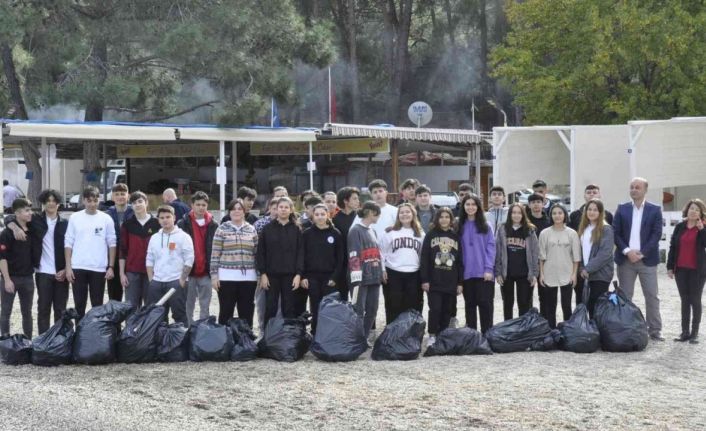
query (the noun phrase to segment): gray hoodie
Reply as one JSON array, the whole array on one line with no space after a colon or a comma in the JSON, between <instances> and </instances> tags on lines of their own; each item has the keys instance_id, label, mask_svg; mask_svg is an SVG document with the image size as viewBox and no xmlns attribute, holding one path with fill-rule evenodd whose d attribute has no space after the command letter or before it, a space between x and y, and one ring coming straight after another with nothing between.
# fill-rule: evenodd
<instances>
[{"instance_id":1,"label":"gray hoodie","mask_svg":"<svg viewBox=\"0 0 706 431\"><path fill-rule=\"evenodd\" d=\"M194 251L193 242L190 236L182 230L175 226L171 232L167 233L162 229L151 237L148 246L146 258L146 267L153 267L153 280L160 282L169 282L177 280L181 277L184 267L192 267L194 260Z\"/></svg>"}]
</instances>

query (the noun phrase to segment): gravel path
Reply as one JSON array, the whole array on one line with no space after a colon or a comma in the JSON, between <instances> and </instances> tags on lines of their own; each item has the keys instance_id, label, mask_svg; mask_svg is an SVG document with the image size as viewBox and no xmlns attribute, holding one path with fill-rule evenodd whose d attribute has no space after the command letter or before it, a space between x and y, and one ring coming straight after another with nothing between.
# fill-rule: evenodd
<instances>
[{"instance_id":1,"label":"gravel path","mask_svg":"<svg viewBox=\"0 0 706 431\"><path fill-rule=\"evenodd\" d=\"M67 366L55 368L0 366L0 430L120 430L323 429L389 430L514 429L676 429L693 430L706 428L706 342L697 346L670 341L679 333L679 302L674 283L661 275L662 314L667 342L650 344L645 352L627 354L603 353L580 355L564 352L532 352L473 357L437 357L408 362L378 362L369 360L369 352L354 363L332 364L320 362L310 354L298 363L286 364L264 359L246 363L202 363L90 366ZM502 310L498 293L494 320L499 322ZM19 328L19 310L17 306L13 315L13 328ZM643 305L642 294L636 294L636 303ZM218 306L215 297L210 310L215 313ZM377 325L382 327L382 304Z\"/></svg>"}]
</instances>

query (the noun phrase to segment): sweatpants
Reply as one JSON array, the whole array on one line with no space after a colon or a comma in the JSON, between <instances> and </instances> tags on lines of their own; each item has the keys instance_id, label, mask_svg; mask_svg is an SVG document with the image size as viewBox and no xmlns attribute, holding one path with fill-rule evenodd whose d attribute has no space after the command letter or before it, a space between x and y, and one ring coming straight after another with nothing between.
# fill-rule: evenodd
<instances>
[{"instance_id":1,"label":"sweatpants","mask_svg":"<svg viewBox=\"0 0 706 431\"><path fill-rule=\"evenodd\" d=\"M363 319L365 334L366 338L369 336L373 323L376 319L378 309L380 286L378 285L359 285L351 288L352 303L354 304L354 308L359 317Z\"/></svg>"},{"instance_id":2,"label":"sweatpants","mask_svg":"<svg viewBox=\"0 0 706 431\"><path fill-rule=\"evenodd\" d=\"M187 283L186 300L186 312L189 325L190 325L196 320L201 320L209 317L210 313L210 305L212 294L212 289L210 276L206 275L207 276L196 277L190 276ZM195 306L198 298L199 305L199 319L194 319Z\"/></svg>"},{"instance_id":3,"label":"sweatpants","mask_svg":"<svg viewBox=\"0 0 706 431\"><path fill-rule=\"evenodd\" d=\"M38 300L37 306L38 314L37 320L38 328L38 332L40 335L50 328L51 314L53 309L54 316L53 323L59 321L63 313L66 309L68 298L68 282L64 281L57 281L54 274L49 274L37 273L35 277L36 281Z\"/></svg>"},{"instance_id":4,"label":"sweatpants","mask_svg":"<svg viewBox=\"0 0 706 431\"><path fill-rule=\"evenodd\" d=\"M441 331L449 327L449 323L451 318L452 304L456 302L456 292L446 292L435 290L431 290L427 293L429 306L428 317L429 326L428 331L429 334L437 334Z\"/></svg>"},{"instance_id":5,"label":"sweatpants","mask_svg":"<svg viewBox=\"0 0 706 431\"><path fill-rule=\"evenodd\" d=\"M149 285L149 280L146 273L127 272L126 275L128 279L128 285L125 292L125 297L126 301L134 305L137 310L145 304Z\"/></svg>"},{"instance_id":6,"label":"sweatpants","mask_svg":"<svg viewBox=\"0 0 706 431\"><path fill-rule=\"evenodd\" d=\"M463 292L465 307L466 326L477 330L477 319L479 315L480 320L481 332L485 334L493 325L492 321L493 317L494 281L486 281L482 278L472 278L463 281Z\"/></svg>"},{"instance_id":7,"label":"sweatpants","mask_svg":"<svg viewBox=\"0 0 706 431\"><path fill-rule=\"evenodd\" d=\"M312 316L312 334L315 334L317 326L319 307L320 303L324 296L332 293L337 290L337 288L328 286L328 282L330 279L330 274L322 273L317 274L311 274L307 276L307 278L309 285L308 291L309 301L309 306Z\"/></svg>"},{"instance_id":8,"label":"sweatpants","mask_svg":"<svg viewBox=\"0 0 706 431\"><path fill-rule=\"evenodd\" d=\"M412 272L401 272L386 268L388 277L387 282L383 287L383 293L385 301L385 305L386 321L389 326L401 313L410 309L415 309L420 312L419 306L420 300L421 285L418 271Z\"/></svg>"},{"instance_id":9,"label":"sweatpants","mask_svg":"<svg viewBox=\"0 0 706 431\"><path fill-rule=\"evenodd\" d=\"M634 263L626 261L622 264L617 266L617 275L620 288L632 302L635 285L635 281L639 277L646 305L646 311L645 316L649 334L656 335L660 333L662 329L662 324L660 310L660 301L658 291L657 266L647 266L641 261Z\"/></svg>"},{"instance_id":10,"label":"sweatpants","mask_svg":"<svg viewBox=\"0 0 706 431\"><path fill-rule=\"evenodd\" d=\"M219 324L226 325L230 319L234 318L234 313L237 305L238 318L245 320L252 329L253 323L255 293L257 281L220 281L220 287L218 291L219 309L219 313L218 320Z\"/></svg>"},{"instance_id":11,"label":"sweatpants","mask_svg":"<svg viewBox=\"0 0 706 431\"><path fill-rule=\"evenodd\" d=\"M682 333L689 334L692 336L698 335L702 312L702 295L706 278L699 276L697 270L680 268L677 267L675 271L675 278L681 301L681 319ZM691 320L692 309L693 311L693 320Z\"/></svg>"},{"instance_id":12,"label":"sweatpants","mask_svg":"<svg viewBox=\"0 0 706 431\"><path fill-rule=\"evenodd\" d=\"M156 303L173 287L176 291L164 305L166 310L165 317L171 312L172 318L175 322L179 322L188 325L188 321L186 313L186 288L182 288L179 284L179 280L163 282L152 280L148 287L146 304L151 305Z\"/></svg>"},{"instance_id":13,"label":"sweatpants","mask_svg":"<svg viewBox=\"0 0 706 431\"><path fill-rule=\"evenodd\" d=\"M88 297L90 296L91 307L95 307L103 304L105 291L105 272L101 272L79 269L73 269L75 280L72 286L75 308L80 320L85 314Z\"/></svg>"},{"instance_id":14,"label":"sweatpants","mask_svg":"<svg viewBox=\"0 0 706 431\"><path fill-rule=\"evenodd\" d=\"M559 290L561 290L561 303L563 315L563 320L566 321L570 318L572 310L571 308L572 284L568 284L560 287L539 286L540 314L549 322L549 326L553 329L555 329L557 324L556 317L558 294Z\"/></svg>"},{"instance_id":15,"label":"sweatpants","mask_svg":"<svg viewBox=\"0 0 706 431\"><path fill-rule=\"evenodd\" d=\"M500 286L500 289L503 302L503 308L504 320L509 320L513 318L513 313L515 298L515 286L516 288L519 317L523 315L529 311L533 304L533 287L526 276L509 277L504 280L504 284Z\"/></svg>"},{"instance_id":16,"label":"sweatpants","mask_svg":"<svg viewBox=\"0 0 706 431\"><path fill-rule=\"evenodd\" d=\"M5 283L4 279L0 281L0 335L10 335L10 320L15 297L19 296L21 314L22 316L22 326L24 335L31 339L33 334L33 327L32 310L34 291L35 286L32 274L25 276L10 276L15 288L14 293L8 293L5 289Z\"/></svg>"},{"instance_id":17,"label":"sweatpants","mask_svg":"<svg viewBox=\"0 0 706 431\"><path fill-rule=\"evenodd\" d=\"M306 303L308 296L306 289L301 287L293 291L292 283L295 274L277 275L268 276L270 286L266 294L266 311L265 316L266 322L277 315L277 310L281 298L281 307L283 318L296 318L306 311Z\"/></svg>"}]
</instances>

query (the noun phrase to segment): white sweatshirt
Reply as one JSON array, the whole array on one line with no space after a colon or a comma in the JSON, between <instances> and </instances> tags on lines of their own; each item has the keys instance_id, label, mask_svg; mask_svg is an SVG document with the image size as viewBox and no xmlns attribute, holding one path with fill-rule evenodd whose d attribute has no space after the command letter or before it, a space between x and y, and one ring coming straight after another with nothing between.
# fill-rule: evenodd
<instances>
[{"instance_id":1,"label":"white sweatshirt","mask_svg":"<svg viewBox=\"0 0 706 431\"><path fill-rule=\"evenodd\" d=\"M106 272L108 265L108 253L110 247L116 247L116 234L113 219L105 213L99 211L92 215L83 210L73 214L69 219L67 230L65 236L65 248L72 248L71 268L100 272Z\"/></svg>"},{"instance_id":2,"label":"white sweatshirt","mask_svg":"<svg viewBox=\"0 0 706 431\"><path fill-rule=\"evenodd\" d=\"M192 267L194 262L194 251L193 242L190 236L182 230L175 226L171 233L165 233L162 229L151 237L148 246L146 258L146 267L153 267L153 280L160 282L169 282L177 280L181 277L184 267Z\"/></svg>"},{"instance_id":3,"label":"white sweatshirt","mask_svg":"<svg viewBox=\"0 0 706 431\"><path fill-rule=\"evenodd\" d=\"M398 208L390 204L386 204L385 206L381 208L381 213L377 223L373 224L369 226L376 234L378 243L380 242L385 234L386 229L393 226L396 220L397 216ZM356 217L353 224L360 224L361 219L357 216Z\"/></svg>"},{"instance_id":4,"label":"white sweatshirt","mask_svg":"<svg viewBox=\"0 0 706 431\"><path fill-rule=\"evenodd\" d=\"M422 245L425 235L422 230L420 237L415 237L413 229L404 227L397 231L393 230L386 233L383 237L381 244L381 252L384 257L385 267L392 270L408 273L418 271L420 266L420 258Z\"/></svg>"}]
</instances>

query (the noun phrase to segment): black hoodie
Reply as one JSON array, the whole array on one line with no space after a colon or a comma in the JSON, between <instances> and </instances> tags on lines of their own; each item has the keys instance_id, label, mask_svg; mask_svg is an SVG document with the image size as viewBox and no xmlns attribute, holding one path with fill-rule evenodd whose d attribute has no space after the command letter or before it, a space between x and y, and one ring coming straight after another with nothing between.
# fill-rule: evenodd
<instances>
[{"instance_id":1,"label":"black hoodie","mask_svg":"<svg viewBox=\"0 0 706 431\"><path fill-rule=\"evenodd\" d=\"M277 220L274 220L266 225L261 232L256 254L256 263L257 269L261 274L272 275L303 275L304 271L304 251L302 233L298 225L290 221L283 225Z\"/></svg>"},{"instance_id":2,"label":"black hoodie","mask_svg":"<svg viewBox=\"0 0 706 431\"><path fill-rule=\"evenodd\" d=\"M330 226L325 229L320 229L314 225L303 232L304 248L304 279L314 274L329 274L329 280L338 281L342 274L345 251L341 233L334 227Z\"/></svg>"},{"instance_id":3,"label":"black hoodie","mask_svg":"<svg viewBox=\"0 0 706 431\"><path fill-rule=\"evenodd\" d=\"M430 291L436 291L455 294L457 286L462 284L464 275L463 268L463 262L461 250L461 242L457 233L450 229L446 231L442 231L438 229L433 229L425 236L422 248L420 263L420 275L422 283L430 283Z\"/></svg>"}]
</instances>

